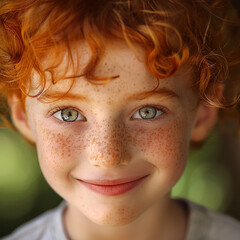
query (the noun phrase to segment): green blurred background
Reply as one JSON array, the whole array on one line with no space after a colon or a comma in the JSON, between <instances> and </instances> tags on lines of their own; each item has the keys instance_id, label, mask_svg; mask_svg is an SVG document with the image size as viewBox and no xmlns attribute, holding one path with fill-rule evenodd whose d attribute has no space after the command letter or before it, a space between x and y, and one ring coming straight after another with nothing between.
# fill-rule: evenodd
<instances>
[{"instance_id":1,"label":"green blurred background","mask_svg":"<svg viewBox=\"0 0 240 240\"><path fill-rule=\"evenodd\" d=\"M229 121L225 123L224 128L220 129L219 126L215 128L201 149L193 150L190 153L188 164L183 176L174 188L172 194L175 197L183 197L204 205L216 211L226 213L240 219L240 156L240 139L237 133L237 122L233 121ZM7 129L0 129L0 229L0 237L8 234L21 224L29 220L50 208L54 207L61 202L61 198L55 194L48 185L41 174L37 160L36 150L24 141L20 134Z\"/></svg>"}]
</instances>

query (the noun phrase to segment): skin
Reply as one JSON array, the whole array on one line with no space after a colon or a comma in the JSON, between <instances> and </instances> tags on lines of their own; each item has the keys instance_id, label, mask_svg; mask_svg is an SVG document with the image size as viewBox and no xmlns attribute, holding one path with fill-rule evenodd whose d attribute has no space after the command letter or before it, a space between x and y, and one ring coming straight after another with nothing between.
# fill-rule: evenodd
<instances>
[{"instance_id":1,"label":"skin","mask_svg":"<svg viewBox=\"0 0 240 240\"><path fill-rule=\"evenodd\" d=\"M58 101L50 103L45 103L36 98L26 97L26 130L22 130L23 134L36 144L41 169L46 179L52 188L67 201L68 205L64 214L64 222L67 234L73 239L133 239L184 239L187 225L187 212L180 203L170 198L170 191L182 175L186 165L190 142L197 133L202 119L206 120L207 112L199 110L197 97L191 88L191 72L187 70L187 66L182 67L171 77L160 81L159 88L164 88L173 91L178 97L167 96L163 94L138 100L129 100L134 94L145 91L150 91L157 85L157 81L148 71L144 62L144 51L137 46L137 57L124 42L120 41L107 42L105 54L94 72L96 76L120 76L105 85L93 85L82 77L76 80L69 96ZM143 183L130 191L116 196L105 196L87 189L76 179L116 179L128 177L144 176L149 175ZM72 122L65 122L59 119L59 111L56 107L75 108L81 115L82 119ZM156 106L163 109L158 116L151 120L141 119L137 114L143 105ZM85 65L90 57L90 52L85 42L79 42L75 47L75 51L81 66ZM65 92L71 84L71 80L63 80L54 85L49 85L49 95L55 91ZM79 95L86 96L88 100L79 99ZM14 117L17 126L17 117Z\"/></svg>"}]
</instances>

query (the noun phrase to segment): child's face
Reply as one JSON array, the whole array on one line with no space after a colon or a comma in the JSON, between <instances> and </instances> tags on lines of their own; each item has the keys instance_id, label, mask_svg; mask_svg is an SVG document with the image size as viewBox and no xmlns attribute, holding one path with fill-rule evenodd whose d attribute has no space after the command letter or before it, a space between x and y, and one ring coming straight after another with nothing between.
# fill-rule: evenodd
<instances>
[{"instance_id":1,"label":"child's face","mask_svg":"<svg viewBox=\"0 0 240 240\"><path fill-rule=\"evenodd\" d=\"M34 98L26 98L26 110L29 124L33 138L36 143L40 165L46 179L53 189L67 201L71 209L78 210L94 222L101 224L125 224L135 219L157 202L168 199L170 190L182 174L186 163L191 136L195 121L197 109L197 98L190 87L191 83L190 71L179 70L174 76L160 81L159 88L159 94L140 100L135 99L134 96L145 91L150 91L157 85L157 81L148 71L144 62L144 52L138 47L138 59L124 42L113 41L107 44L106 54L96 69L95 76L112 76L119 75L119 77L105 85L94 85L81 78L77 79L68 97L52 103L43 103ZM111 191L99 193L86 187L78 180L96 180L135 179L148 175L144 181L129 191L115 194ZM64 80L51 87L51 92L66 92L69 86L69 80ZM58 107L72 109L70 118L73 122L64 122L61 118L61 112ZM79 47L80 62L86 62L90 55L85 45ZM78 111L77 121L73 121ZM143 106L149 106L145 110Z\"/></svg>"}]
</instances>

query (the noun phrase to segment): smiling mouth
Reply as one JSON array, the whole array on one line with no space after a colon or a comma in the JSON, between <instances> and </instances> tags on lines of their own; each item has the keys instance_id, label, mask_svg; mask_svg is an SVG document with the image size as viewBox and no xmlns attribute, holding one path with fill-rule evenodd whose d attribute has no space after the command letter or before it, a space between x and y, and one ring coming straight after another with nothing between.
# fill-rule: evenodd
<instances>
[{"instance_id":1,"label":"smiling mouth","mask_svg":"<svg viewBox=\"0 0 240 240\"><path fill-rule=\"evenodd\" d=\"M103 180L93 181L87 180L85 181L78 179L77 180L86 187L91 190L106 196L114 196L122 194L127 192L131 190L136 187L146 179L149 175L146 175L135 180L129 181L118 179L120 180Z\"/></svg>"}]
</instances>

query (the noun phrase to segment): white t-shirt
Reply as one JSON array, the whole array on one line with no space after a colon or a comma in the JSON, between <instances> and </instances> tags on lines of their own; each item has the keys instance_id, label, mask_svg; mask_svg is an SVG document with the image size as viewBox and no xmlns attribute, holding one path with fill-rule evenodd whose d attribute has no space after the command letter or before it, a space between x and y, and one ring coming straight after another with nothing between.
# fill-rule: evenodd
<instances>
[{"instance_id":1,"label":"white t-shirt","mask_svg":"<svg viewBox=\"0 0 240 240\"><path fill-rule=\"evenodd\" d=\"M181 199L187 206L189 210L189 220L187 233L186 240L240 240L240 222L230 217L220 214L214 212L204 207L191 202L190 201ZM10 235L2 239L4 240L68 240L68 239L65 233L62 219L62 215L66 205L65 201L55 209L46 212L35 219L27 223L20 227L16 230Z\"/></svg>"}]
</instances>

